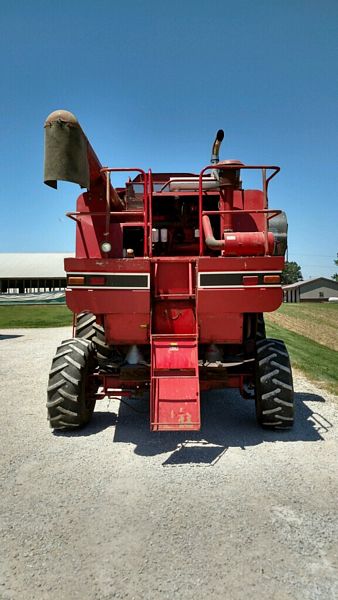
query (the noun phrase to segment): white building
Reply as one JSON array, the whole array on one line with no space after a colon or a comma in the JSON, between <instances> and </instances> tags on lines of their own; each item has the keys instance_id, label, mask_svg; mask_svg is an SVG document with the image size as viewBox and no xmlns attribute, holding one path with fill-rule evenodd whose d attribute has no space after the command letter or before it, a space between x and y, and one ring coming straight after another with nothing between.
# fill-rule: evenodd
<instances>
[{"instance_id":1,"label":"white building","mask_svg":"<svg viewBox=\"0 0 338 600\"><path fill-rule=\"evenodd\" d=\"M66 275L64 269L64 257L73 257L75 253L0 253L0 293L4 294L11 293L32 293L63 290L66 286Z\"/></svg>"},{"instance_id":2,"label":"white building","mask_svg":"<svg viewBox=\"0 0 338 600\"><path fill-rule=\"evenodd\" d=\"M303 302L308 301L315 302L326 301L331 297L338 296L338 283L331 279L322 277L306 280L283 286L284 298L284 302Z\"/></svg>"}]
</instances>

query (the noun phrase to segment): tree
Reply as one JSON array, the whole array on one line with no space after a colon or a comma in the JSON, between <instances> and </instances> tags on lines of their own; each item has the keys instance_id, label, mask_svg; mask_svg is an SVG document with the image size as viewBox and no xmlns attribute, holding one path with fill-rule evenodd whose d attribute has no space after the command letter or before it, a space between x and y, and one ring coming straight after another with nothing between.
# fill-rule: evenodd
<instances>
[{"instance_id":1,"label":"tree","mask_svg":"<svg viewBox=\"0 0 338 600\"><path fill-rule=\"evenodd\" d=\"M332 279L334 279L337 283L338 281L338 273L336 273L332 275ZM338 252L337 255L337 259L334 259L334 262L337 267L338 265Z\"/></svg>"},{"instance_id":2,"label":"tree","mask_svg":"<svg viewBox=\"0 0 338 600\"><path fill-rule=\"evenodd\" d=\"M286 261L284 269L282 273L282 284L285 285L291 284L296 282L299 281L303 280L303 277L301 271L301 267L294 261L289 261L291 262Z\"/></svg>"}]
</instances>

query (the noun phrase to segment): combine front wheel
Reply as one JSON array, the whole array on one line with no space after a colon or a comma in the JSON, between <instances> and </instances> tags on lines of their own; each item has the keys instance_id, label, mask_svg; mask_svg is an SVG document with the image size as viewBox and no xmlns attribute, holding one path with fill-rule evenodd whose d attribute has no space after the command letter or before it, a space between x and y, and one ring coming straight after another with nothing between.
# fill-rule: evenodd
<instances>
[{"instance_id":1,"label":"combine front wheel","mask_svg":"<svg viewBox=\"0 0 338 600\"><path fill-rule=\"evenodd\" d=\"M291 367L288 353L285 345L283 341L274 339L265 339L257 342L256 347L255 373L256 411L256 416L259 423L263 426L272 429L284 429L289 428L293 425L294 417L294 397Z\"/></svg>"},{"instance_id":2,"label":"combine front wheel","mask_svg":"<svg viewBox=\"0 0 338 600\"><path fill-rule=\"evenodd\" d=\"M52 363L49 377L47 403L48 417L52 429L61 429L74 428L86 425L90 421L94 408L96 387L90 375L96 367L96 363L93 346L91 342L79 339L71 339L63 342L58 348Z\"/></svg>"}]
</instances>

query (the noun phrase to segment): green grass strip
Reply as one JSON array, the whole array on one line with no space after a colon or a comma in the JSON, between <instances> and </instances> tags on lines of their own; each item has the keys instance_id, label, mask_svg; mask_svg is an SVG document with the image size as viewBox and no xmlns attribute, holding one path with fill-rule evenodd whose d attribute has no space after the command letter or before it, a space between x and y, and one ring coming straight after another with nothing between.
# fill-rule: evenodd
<instances>
[{"instance_id":1,"label":"green grass strip","mask_svg":"<svg viewBox=\"0 0 338 600\"><path fill-rule=\"evenodd\" d=\"M330 349L306 337L290 331L271 323L266 323L267 337L283 339L287 346L293 366L302 371L310 380L325 386L331 392L338 395L338 352Z\"/></svg>"},{"instance_id":2,"label":"green grass strip","mask_svg":"<svg viewBox=\"0 0 338 600\"><path fill-rule=\"evenodd\" d=\"M4 329L13 328L31 328L48 327L71 326L72 322L72 312L64 305L21 305L19 306L0 306L0 328Z\"/></svg>"}]
</instances>

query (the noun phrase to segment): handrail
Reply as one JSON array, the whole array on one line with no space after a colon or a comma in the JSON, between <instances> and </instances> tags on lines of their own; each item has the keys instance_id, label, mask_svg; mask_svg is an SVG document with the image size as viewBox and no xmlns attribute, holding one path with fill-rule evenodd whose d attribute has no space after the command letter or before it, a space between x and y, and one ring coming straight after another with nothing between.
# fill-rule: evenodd
<instances>
[{"instance_id":1,"label":"handrail","mask_svg":"<svg viewBox=\"0 0 338 600\"><path fill-rule=\"evenodd\" d=\"M151 169L149 169L148 174L148 208L149 214L147 219L148 223L148 245L149 245L148 249L148 253L149 257L152 257L153 253L152 252L152 214L153 192L153 180L152 173Z\"/></svg>"},{"instance_id":2,"label":"handrail","mask_svg":"<svg viewBox=\"0 0 338 600\"><path fill-rule=\"evenodd\" d=\"M74 217L87 215L88 216L104 216L108 213L105 211L73 211L68 213L67 211L66 216L76 221L78 220ZM110 211L109 214L111 216L121 217L128 216L135 217L145 213L143 211Z\"/></svg>"},{"instance_id":3,"label":"handrail","mask_svg":"<svg viewBox=\"0 0 338 600\"><path fill-rule=\"evenodd\" d=\"M233 162L229 164L224 162L221 162L209 165L208 165L201 170L198 177L204 176L202 175L208 170L216 170L214 169L223 170L233 170L235 169L242 170L246 169L247 170L259 169L274 170L273 174L266 180L269 181L280 171L280 167L273 165L247 165L240 163Z\"/></svg>"},{"instance_id":4,"label":"handrail","mask_svg":"<svg viewBox=\"0 0 338 600\"><path fill-rule=\"evenodd\" d=\"M202 216L209 215L232 214L237 214L235 215L244 214L267 214L271 213L268 219L269 220L275 216L281 213L283 211L276 209L253 209L251 210L247 209L241 210L243 209L235 209L233 210L228 210L206 211L202 211Z\"/></svg>"}]
</instances>

